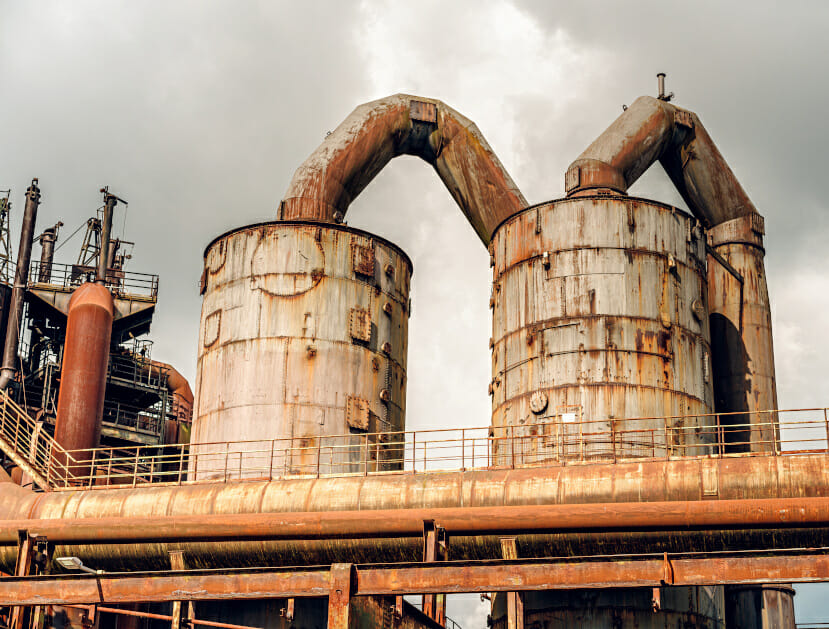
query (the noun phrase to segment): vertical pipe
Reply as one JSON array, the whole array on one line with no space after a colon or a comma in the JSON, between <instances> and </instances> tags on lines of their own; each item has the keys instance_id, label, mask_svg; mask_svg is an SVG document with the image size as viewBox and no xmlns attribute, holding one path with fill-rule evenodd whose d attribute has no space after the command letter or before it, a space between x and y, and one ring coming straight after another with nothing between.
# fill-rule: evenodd
<instances>
[{"instance_id":1,"label":"vertical pipe","mask_svg":"<svg viewBox=\"0 0 829 629\"><path fill-rule=\"evenodd\" d=\"M105 287L92 283L85 283L75 290L69 304L55 431L55 440L66 450L84 450L97 447L99 443L101 428L114 307L112 295ZM71 464L69 471L74 477L84 477L90 472L89 462L83 459L89 455L80 453L74 456L80 464Z\"/></svg>"},{"instance_id":2,"label":"vertical pipe","mask_svg":"<svg viewBox=\"0 0 829 629\"><path fill-rule=\"evenodd\" d=\"M0 389L6 389L15 376L17 370L16 366L20 323L28 278L35 223L40 199L40 191L38 187L38 179L34 178L31 185L27 190L24 214L14 282L8 317L7 330L4 348L2 366L0 370Z\"/></svg>"},{"instance_id":3,"label":"vertical pipe","mask_svg":"<svg viewBox=\"0 0 829 629\"><path fill-rule=\"evenodd\" d=\"M38 276L38 283L49 283L51 280L51 273L54 256L55 245L57 238L57 224L56 226L45 229L39 238L41 246L41 255Z\"/></svg>"},{"instance_id":4,"label":"vertical pipe","mask_svg":"<svg viewBox=\"0 0 829 629\"><path fill-rule=\"evenodd\" d=\"M105 286L109 259L111 234L113 214L114 208L118 200L116 196L111 194L105 188L100 191L104 193L104 215L102 224L96 283Z\"/></svg>"},{"instance_id":5,"label":"vertical pipe","mask_svg":"<svg viewBox=\"0 0 829 629\"><path fill-rule=\"evenodd\" d=\"M665 81L666 73L657 73L658 83L658 99L663 100L665 96Z\"/></svg>"}]
</instances>

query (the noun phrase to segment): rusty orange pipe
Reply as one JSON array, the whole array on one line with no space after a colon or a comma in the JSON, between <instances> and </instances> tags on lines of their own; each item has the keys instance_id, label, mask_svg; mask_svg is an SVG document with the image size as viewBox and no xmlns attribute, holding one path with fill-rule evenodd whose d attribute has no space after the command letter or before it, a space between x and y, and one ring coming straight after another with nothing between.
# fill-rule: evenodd
<instances>
[{"instance_id":1,"label":"rusty orange pipe","mask_svg":"<svg viewBox=\"0 0 829 629\"><path fill-rule=\"evenodd\" d=\"M438 100L398 94L359 106L336 128L297 170L280 205L279 219L291 220L338 221L344 217L350 204L391 159L403 154L416 155L431 164L483 242L488 244L494 230L501 222L527 206L526 200L474 123Z\"/></svg>"},{"instance_id":2,"label":"rusty orange pipe","mask_svg":"<svg viewBox=\"0 0 829 629\"><path fill-rule=\"evenodd\" d=\"M74 291L69 306L63 356L55 433L55 439L66 451L94 448L99 445L114 308L113 296L104 286L86 282ZM77 476L86 476L89 472L89 465L73 465L68 471ZM62 466L67 461L59 461Z\"/></svg>"},{"instance_id":3,"label":"rusty orange pipe","mask_svg":"<svg viewBox=\"0 0 829 629\"><path fill-rule=\"evenodd\" d=\"M16 544L18 531L23 530L36 532L54 542L69 543L112 543L289 539L375 538L418 537L423 536L423 522L433 520L453 535L533 534L542 532L629 531L646 530L669 531L708 529L792 528L829 526L829 497L705 501L686 501L643 503L620 503L411 509L182 516L153 516L140 519L140 527L134 518L76 518L45 520L0 520L0 544Z\"/></svg>"},{"instance_id":4,"label":"rusty orange pipe","mask_svg":"<svg viewBox=\"0 0 829 629\"><path fill-rule=\"evenodd\" d=\"M694 215L709 229L724 222L758 213L754 206L695 113L682 109L656 98L641 96L603 132L568 168L565 178L565 185L568 196L596 189L607 189L623 193L656 161L660 161Z\"/></svg>"}]
</instances>

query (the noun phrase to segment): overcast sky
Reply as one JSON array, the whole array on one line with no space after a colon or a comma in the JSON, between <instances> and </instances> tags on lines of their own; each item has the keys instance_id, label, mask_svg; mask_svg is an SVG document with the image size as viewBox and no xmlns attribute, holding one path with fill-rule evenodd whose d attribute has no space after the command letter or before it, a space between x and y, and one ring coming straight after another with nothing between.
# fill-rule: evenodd
<instances>
[{"instance_id":1,"label":"overcast sky","mask_svg":"<svg viewBox=\"0 0 829 629\"><path fill-rule=\"evenodd\" d=\"M204 246L219 233L248 223L271 219L295 169L357 104L399 91L441 99L476 122L531 204L562 196L565 167L639 94L656 95L656 73L664 70L676 103L697 112L766 221L767 267L772 304L780 408L829 405L825 358L829 353L829 216L825 210L829 88L824 64L829 57L829 2L575 2L483 0L456 2L291 2L115 1L31 2L0 0L0 189L13 188L15 242L25 189L32 177L40 177L43 196L38 228L63 220L65 237L95 212L103 184L130 202L116 217L116 234L137 242L129 269L161 274L160 300L153 329L154 357L171 362L193 381L200 306L197 288ZM347 223L388 237L409 253L415 264L410 342L407 426L412 429L452 425L482 426L489 422L490 271L487 254L431 168L413 157L393 161L351 207ZM682 205L657 165L631 191L635 194ZM799 599L802 620L819 614L820 604L807 609L805 592ZM77 255L78 236L58 254L65 262ZM457 613L472 628L466 606Z\"/></svg>"}]
</instances>

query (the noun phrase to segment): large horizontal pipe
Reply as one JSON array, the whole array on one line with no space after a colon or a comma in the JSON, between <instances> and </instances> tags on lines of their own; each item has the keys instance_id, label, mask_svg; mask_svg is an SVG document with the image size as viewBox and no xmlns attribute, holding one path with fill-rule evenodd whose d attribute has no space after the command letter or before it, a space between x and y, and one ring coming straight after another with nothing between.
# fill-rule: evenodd
<instances>
[{"instance_id":1,"label":"large horizontal pipe","mask_svg":"<svg viewBox=\"0 0 829 629\"><path fill-rule=\"evenodd\" d=\"M624 531L645 530L781 528L829 526L829 497L641 503L445 508L362 511L203 515L197 516L158 516L142 518L138 527L135 518L84 518L0 521L0 543L9 544L17 543L18 531L23 530L45 536L54 543L107 543L287 539L370 538L422 537L424 521L433 520L451 535L485 535L608 530Z\"/></svg>"},{"instance_id":2,"label":"large horizontal pipe","mask_svg":"<svg viewBox=\"0 0 829 629\"><path fill-rule=\"evenodd\" d=\"M714 508L722 501L829 498L829 467L826 454L658 460L597 465L575 465L508 470L439 472L264 481L243 481L34 493L9 483L0 483L0 518L47 522L63 519L96 526L107 518L124 518L125 528L140 529L153 518L262 514L283 515L318 513L329 519L346 512L359 512L362 519L372 519L372 513L386 511L391 522L409 510L419 510L418 519L433 519L438 510L457 511L472 508L525 507L536 513L550 505L592 505L612 503L637 503L637 507L660 502L704 501ZM271 540L186 542L171 536L168 542L81 542L64 546L96 567L127 566L169 567L168 551L185 543L191 565L255 565L267 561L301 563L318 557L331 562L345 556L401 559L418 555L416 538L343 538L337 539L294 541ZM588 542L600 553L603 542L641 546L636 540L664 546L679 539L681 531L661 534L637 533L617 534L580 532L569 538L554 535L531 541L534 548L567 548ZM453 548L470 558L490 556L492 549L482 533L466 538L454 532ZM807 529L788 529L799 536L784 543L809 541L801 545L826 545L825 526L805 525ZM746 547L746 533L734 531L717 543L726 548ZM0 565L13 565L16 543L0 544ZM782 535L764 537L770 545L780 545ZM695 548L708 549L705 535L695 541ZM15 523L2 534L6 539L19 528ZM685 512L677 512L678 522L687 522ZM779 522L771 528L781 531Z\"/></svg>"},{"instance_id":3,"label":"large horizontal pipe","mask_svg":"<svg viewBox=\"0 0 829 629\"><path fill-rule=\"evenodd\" d=\"M829 556L817 553L774 556L710 555L675 557L619 557L593 558L589 561L537 560L360 566L353 567L352 596L511 591L541 591L557 589L623 587L658 587L664 585L760 584L771 581L818 582L829 580ZM195 600L255 600L279 598L326 597L334 583L328 566L308 569L291 568L237 571L229 570L145 574L137 573L0 579L0 605L90 604Z\"/></svg>"}]
</instances>

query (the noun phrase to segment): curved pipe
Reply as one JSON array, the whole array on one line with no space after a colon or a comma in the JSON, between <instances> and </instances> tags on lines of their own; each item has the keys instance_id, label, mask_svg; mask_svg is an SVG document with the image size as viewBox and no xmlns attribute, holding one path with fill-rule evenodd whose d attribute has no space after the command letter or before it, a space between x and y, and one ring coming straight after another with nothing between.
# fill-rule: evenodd
<instances>
[{"instance_id":1,"label":"curved pipe","mask_svg":"<svg viewBox=\"0 0 829 629\"><path fill-rule=\"evenodd\" d=\"M592 189L604 188L623 193L655 162L659 160L690 209L708 229L734 219L757 214L757 211L695 113L677 107L659 99L642 95L601 134L568 168L565 179L568 196Z\"/></svg>"},{"instance_id":2,"label":"curved pipe","mask_svg":"<svg viewBox=\"0 0 829 629\"><path fill-rule=\"evenodd\" d=\"M187 379L170 364L159 361L152 360L150 364L161 372L166 371L167 375L166 386L173 399L173 410L178 418L188 421L192 420L192 413L194 401L194 395Z\"/></svg>"},{"instance_id":3,"label":"curved pipe","mask_svg":"<svg viewBox=\"0 0 829 629\"><path fill-rule=\"evenodd\" d=\"M351 203L391 159L403 154L416 155L431 164L483 242L487 245L495 228L505 219L527 206L526 200L474 123L440 101L401 94L359 105L323 142L297 170L280 205L279 219L291 220L341 221Z\"/></svg>"}]
</instances>

